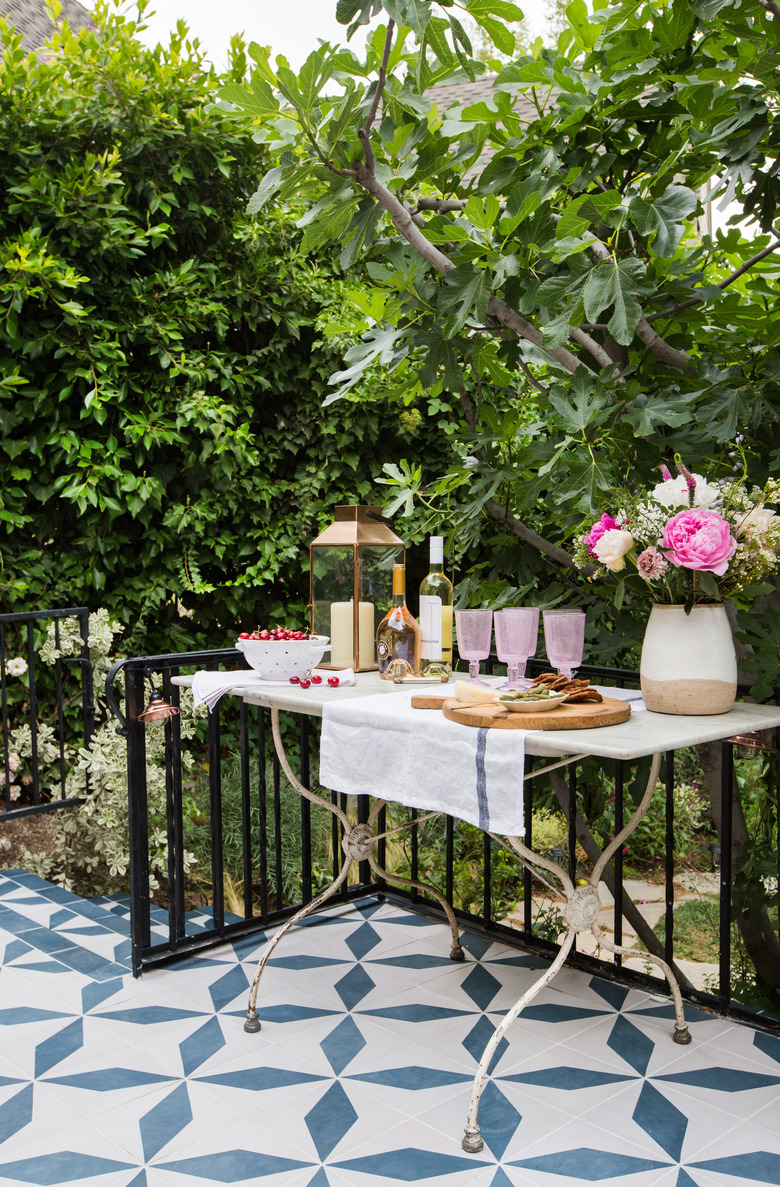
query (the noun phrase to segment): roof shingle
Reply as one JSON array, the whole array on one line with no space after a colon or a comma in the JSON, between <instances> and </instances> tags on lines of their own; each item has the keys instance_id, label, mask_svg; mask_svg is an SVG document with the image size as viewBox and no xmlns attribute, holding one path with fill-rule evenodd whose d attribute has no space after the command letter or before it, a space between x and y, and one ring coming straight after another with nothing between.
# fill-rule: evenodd
<instances>
[{"instance_id":1,"label":"roof shingle","mask_svg":"<svg viewBox=\"0 0 780 1187\"><path fill-rule=\"evenodd\" d=\"M51 38L55 30L50 11L46 7L45 0L0 0L0 17L4 18L23 35L22 46L28 52L40 48ZM57 23L59 27L66 19L73 31L86 27L92 23L91 14L78 0L61 0L62 7Z\"/></svg>"}]
</instances>

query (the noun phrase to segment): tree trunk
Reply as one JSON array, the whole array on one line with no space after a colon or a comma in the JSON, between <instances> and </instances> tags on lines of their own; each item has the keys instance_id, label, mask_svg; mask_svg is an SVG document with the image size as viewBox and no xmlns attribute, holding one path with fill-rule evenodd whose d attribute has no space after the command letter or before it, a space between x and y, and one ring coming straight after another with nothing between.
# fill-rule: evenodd
<instances>
[{"instance_id":1,"label":"tree trunk","mask_svg":"<svg viewBox=\"0 0 780 1187\"><path fill-rule=\"evenodd\" d=\"M774 1002L780 1002L780 943L764 906L757 911L741 910L736 914L736 921L746 949L762 986ZM721 770L722 764L721 743L714 742L697 745L710 797L712 819L718 836L722 843L723 825L721 786ZM732 835L731 856L733 876L737 873L750 846L750 838L737 783L735 778L732 784L732 806L731 821Z\"/></svg>"}]
</instances>

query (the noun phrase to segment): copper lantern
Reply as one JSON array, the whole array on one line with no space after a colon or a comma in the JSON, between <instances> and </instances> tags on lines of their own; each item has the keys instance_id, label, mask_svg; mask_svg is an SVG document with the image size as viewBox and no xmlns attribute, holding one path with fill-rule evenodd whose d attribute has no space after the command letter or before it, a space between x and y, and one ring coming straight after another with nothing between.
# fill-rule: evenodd
<instances>
[{"instance_id":1,"label":"copper lantern","mask_svg":"<svg viewBox=\"0 0 780 1187\"><path fill-rule=\"evenodd\" d=\"M310 596L313 632L331 637L330 661L319 666L339 669L351 667L356 671L377 670L375 638L377 627L392 603L392 564L405 562L404 544L382 519L379 506L342 506L335 509L335 520L310 545Z\"/></svg>"}]
</instances>

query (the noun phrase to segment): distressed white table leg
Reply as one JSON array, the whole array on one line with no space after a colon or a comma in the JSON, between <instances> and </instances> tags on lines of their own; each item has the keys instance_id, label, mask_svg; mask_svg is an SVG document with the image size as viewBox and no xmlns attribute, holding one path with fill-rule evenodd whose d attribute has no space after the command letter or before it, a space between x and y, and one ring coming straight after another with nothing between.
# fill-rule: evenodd
<instances>
[{"instance_id":1,"label":"distressed white table leg","mask_svg":"<svg viewBox=\"0 0 780 1187\"><path fill-rule=\"evenodd\" d=\"M372 869L381 877L390 882L419 889L430 895L436 899L446 914L452 935L452 946L450 952L450 959L454 961L464 961L465 955L460 939L459 931L453 909L445 897L435 886L389 873L378 863L372 850L367 856Z\"/></svg>"},{"instance_id":2,"label":"distressed white table leg","mask_svg":"<svg viewBox=\"0 0 780 1187\"><path fill-rule=\"evenodd\" d=\"M260 980L266 965L277 945L288 931L309 914L314 911L330 898L341 886L347 877L353 859L351 855L346 857L338 876L326 890L302 908L279 928L266 946L255 973L251 987L244 1029L247 1033L256 1033L260 1031L261 1025L256 1009L256 1004Z\"/></svg>"},{"instance_id":3,"label":"distressed white table leg","mask_svg":"<svg viewBox=\"0 0 780 1187\"><path fill-rule=\"evenodd\" d=\"M586 885L574 887L566 875L550 861L537 855L516 838L494 838L516 852L523 864L538 874L539 869L546 869L561 882L566 898L563 914L567 924L567 932L557 956L550 968L517 1002L499 1024L484 1051L473 1083L466 1128L461 1147L468 1152L480 1152L484 1146L478 1123L479 1103L489 1065L501 1039L524 1008L554 977L565 962L577 934L588 929L604 947L613 952L633 951L608 942L598 923L599 904L598 887L602 872L612 856L636 828L649 808L660 770L661 754L656 754L653 758L646 788L639 806L627 824L601 853ZM664 970L674 1001L676 1020L673 1036L675 1043L686 1044L692 1040L684 1019L682 997L674 973L664 961L657 957L646 954L650 960Z\"/></svg>"},{"instance_id":4,"label":"distressed white table leg","mask_svg":"<svg viewBox=\"0 0 780 1187\"><path fill-rule=\"evenodd\" d=\"M661 969L668 983L673 1000L676 1020L672 1037L674 1042L684 1045L691 1043L692 1037L684 1017L683 1001L677 980L671 968L662 958L645 951L642 954L642 959L651 962ZM609 940L598 923L594 922L590 929L597 942L613 954L636 956L638 950L622 945L618 945Z\"/></svg>"},{"instance_id":5,"label":"distressed white table leg","mask_svg":"<svg viewBox=\"0 0 780 1187\"><path fill-rule=\"evenodd\" d=\"M604 850L595 864L589 880L588 887L581 889L588 890L598 899L598 883L605 867L615 852L633 832L649 808L659 775L662 754L655 754L653 758L646 788L641 801L634 814L626 825ZM676 1020L672 1038L677 1044L685 1045L691 1043L691 1035L684 1017L682 998L676 978L668 964L659 957L645 952L642 956L662 970L669 986L674 1004ZM606 938L597 921L597 911L590 929L595 939L609 951L622 954L630 953L636 956L636 951L614 944Z\"/></svg>"},{"instance_id":6,"label":"distressed white table leg","mask_svg":"<svg viewBox=\"0 0 780 1187\"><path fill-rule=\"evenodd\" d=\"M271 715L274 746L282 768L288 780L303 798L337 816L345 830L342 845L345 858L338 876L326 890L306 904L279 928L266 946L259 962L251 985L244 1030L249 1033L257 1033L262 1029L256 1007L260 981L264 970L276 947L282 939L297 923L316 910L335 894L345 882L353 862L368 860L374 870L382 876L405 885L413 886L430 894L438 901L446 913L453 938L450 956L453 961L464 960L464 955L454 914L443 895L434 886L387 874L374 859L374 845L384 834L377 835L374 830L375 821L386 801L379 801L374 805L367 823L352 824L347 814L338 806L313 793L300 782L291 767L283 745L279 721L279 710L272 706ZM411 822L407 827L414 827L416 822Z\"/></svg>"},{"instance_id":7,"label":"distressed white table leg","mask_svg":"<svg viewBox=\"0 0 780 1187\"><path fill-rule=\"evenodd\" d=\"M337 877L327 889L303 907L280 927L268 943L259 962L251 985L244 1030L250 1033L257 1033L262 1028L256 1010L256 1004L260 980L266 965L277 945L291 928L333 896L346 880L354 858L347 844L353 827L347 814L338 806L314 794L300 782L291 767L282 742L278 708L272 707L271 716L274 746L282 768L288 780L300 795L312 803L329 811L340 820L346 832L343 844L345 859Z\"/></svg>"},{"instance_id":8,"label":"distressed white table leg","mask_svg":"<svg viewBox=\"0 0 780 1187\"><path fill-rule=\"evenodd\" d=\"M552 965L515 1004L498 1025L484 1051L479 1064L472 1087L467 1122L461 1147L467 1152L480 1152L484 1145L478 1121L479 1104L484 1083L491 1060L503 1036L524 1008L553 979L564 963L574 940L575 932L570 929Z\"/></svg>"}]
</instances>

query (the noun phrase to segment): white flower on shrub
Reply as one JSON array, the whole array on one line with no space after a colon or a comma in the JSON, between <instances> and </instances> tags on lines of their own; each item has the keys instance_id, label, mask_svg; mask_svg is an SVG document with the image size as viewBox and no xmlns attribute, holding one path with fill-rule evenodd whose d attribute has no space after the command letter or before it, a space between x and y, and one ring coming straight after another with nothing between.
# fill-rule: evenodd
<instances>
[{"instance_id":1,"label":"white flower on shrub","mask_svg":"<svg viewBox=\"0 0 780 1187\"><path fill-rule=\"evenodd\" d=\"M28 665L26 660L20 657L9 659L6 665L6 670L8 675L16 677L22 676L28 669Z\"/></svg>"}]
</instances>

